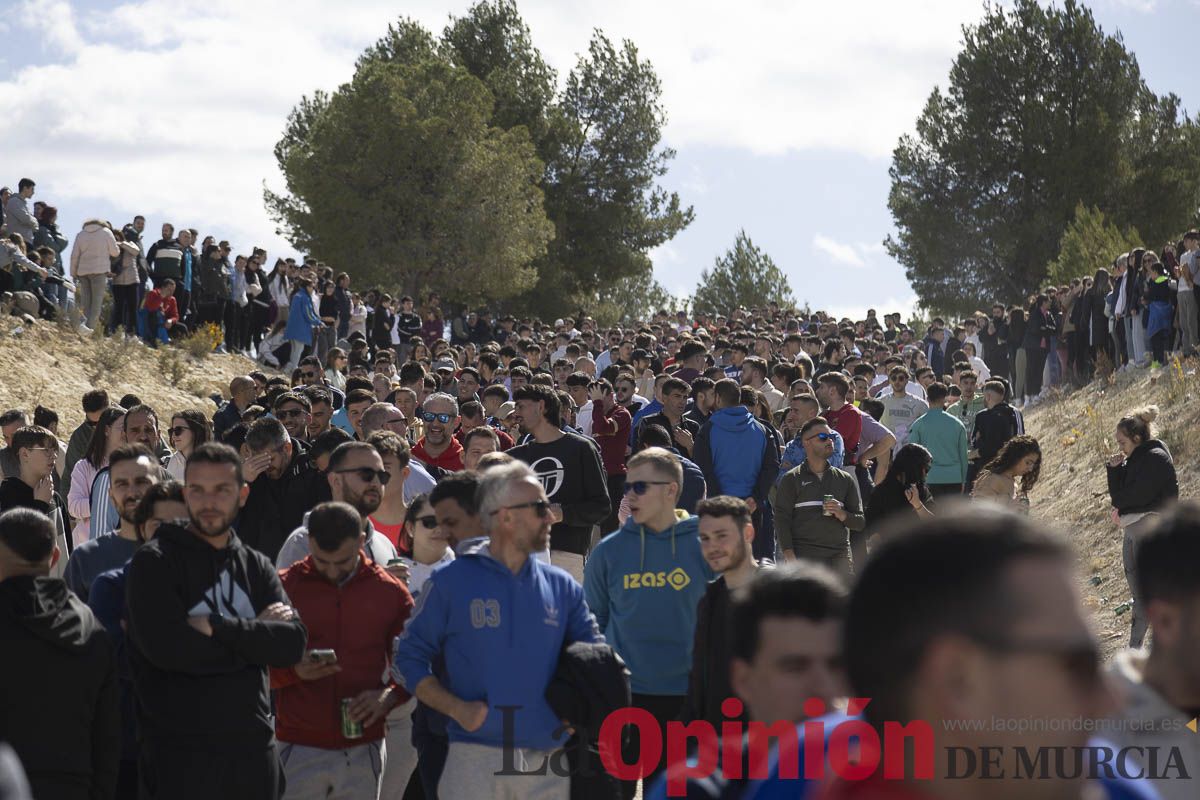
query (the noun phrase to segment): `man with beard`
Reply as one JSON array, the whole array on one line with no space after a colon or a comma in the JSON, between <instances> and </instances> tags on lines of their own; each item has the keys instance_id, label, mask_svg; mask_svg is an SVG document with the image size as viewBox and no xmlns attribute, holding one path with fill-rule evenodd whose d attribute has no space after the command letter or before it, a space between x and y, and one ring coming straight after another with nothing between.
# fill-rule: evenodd
<instances>
[{"instance_id":1,"label":"man with beard","mask_svg":"<svg viewBox=\"0 0 1200 800\"><path fill-rule=\"evenodd\" d=\"M72 553L67 565L65 579L69 587L83 601L88 602L92 581L103 572L122 566L129 560L140 543L135 522L135 513L140 500L149 488L159 482L159 470L150 450L139 444L120 446L109 454L109 492L111 500L119 514L120 522L116 530L81 544Z\"/></svg>"},{"instance_id":2,"label":"man with beard","mask_svg":"<svg viewBox=\"0 0 1200 800\"><path fill-rule=\"evenodd\" d=\"M320 435L331 429L331 423L334 410L332 405L330 392L327 387L319 386L308 386L299 393L310 401L310 418L304 440L311 443Z\"/></svg>"},{"instance_id":3,"label":"man with beard","mask_svg":"<svg viewBox=\"0 0 1200 800\"><path fill-rule=\"evenodd\" d=\"M301 525L305 513L317 504L330 498L330 488L323 475L312 465L302 442L292 439L278 419L261 417L250 426L242 449L244 475L249 486L248 496L238 518L237 527L242 533L246 545L274 560L287 536Z\"/></svg>"},{"instance_id":4,"label":"man with beard","mask_svg":"<svg viewBox=\"0 0 1200 800\"><path fill-rule=\"evenodd\" d=\"M291 607L271 560L242 544L231 528L249 494L238 453L226 445L207 442L196 449L187 462L185 498L191 523L186 528L170 523L160 526L155 538L136 551L128 572L128 649L137 697L142 743L139 768L142 797L148 800L185 800L217 797L256 800L280 798L283 788L271 714L267 667L287 668L299 663L305 653L306 630Z\"/></svg>"},{"instance_id":5,"label":"man with beard","mask_svg":"<svg viewBox=\"0 0 1200 800\"><path fill-rule=\"evenodd\" d=\"M280 421L293 441L308 441L308 429L312 419L311 414L311 403L307 397L297 392L286 392L278 396L273 403L273 415Z\"/></svg>"},{"instance_id":6,"label":"man with beard","mask_svg":"<svg viewBox=\"0 0 1200 800\"><path fill-rule=\"evenodd\" d=\"M481 476L478 495L480 518L491 540L434 572L420 592L420 605L400 636L394 669L404 686L422 702L449 717L449 750L438 793L441 798L522 797L567 800L571 780L550 770L536 770L562 743L562 723L544 696L564 648L574 642L602 642L580 585L564 571L530 557L548 546L552 522L551 505L540 480L526 464L514 463L491 468ZM534 768L514 775L504 764L529 764ZM438 657L444 657L444 681L433 672Z\"/></svg>"},{"instance_id":7,"label":"man with beard","mask_svg":"<svg viewBox=\"0 0 1200 800\"><path fill-rule=\"evenodd\" d=\"M718 578L707 584L706 590L698 605L687 696L679 717L684 724L699 719L707 721L717 729L726 717L721 710L722 701L734 695L729 681L732 652L727 625L732 593L751 581L759 568L751 549L755 534L748 505L739 498L719 496L701 501L697 508L701 554Z\"/></svg>"},{"instance_id":8,"label":"man with beard","mask_svg":"<svg viewBox=\"0 0 1200 800\"><path fill-rule=\"evenodd\" d=\"M392 476L385 470L383 460L374 445L364 442L348 442L336 448L330 456L326 477L333 501L348 503L362 518L364 538L363 548L371 561L386 566L390 560L396 557L396 551L391 542L374 528L369 517L379 509ZM282 571L304 559L311 551L307 513L302 525L290 534L274 561ZM394 488L399 491L403 485L401 481Z\"/></svg>"},{"instance_id":9,"label":"man with beard","mask_svg":"<svg viewBox=\"0 0 1200 800\"><path fill-rule=\"evenodd\" d=\"M392 645L412 610L412 599L406 587L366 553L367 521L350 505L336 501L319 505L308 515L310 555L283 571L280 580L307 624L311 657L321 649L333 649L336 661L310 657L289 669L271 669L271 686L277 690L277 732L284 749L288 791L295 797L374 797L378 790L386 714L409 697L405 691L381 681L380 664L390 661ZM347 715L361 726L358 735L347 731L342 721ZM361 499L371 492L379 494L373 482L356 495ZM351 443L343 447L374 449L364 443ZM349 699L348 709L341 711L344 697Z\"/></svg>"},{"instance_id":10,"label":"man with beard","mask_svg":"<svg viewBox=\"0 0 1200 800\"><path fill-rule=\"evenodd\" d=\"M412 449L412 456L427 466L436 468L445 472L453 472L463 469L463 445L452 435L459 422L459 410L457 401L449 394L439 392L431 395L426 399L419 414L425 425L425 433Z\"/></svg>"}]
</instances>

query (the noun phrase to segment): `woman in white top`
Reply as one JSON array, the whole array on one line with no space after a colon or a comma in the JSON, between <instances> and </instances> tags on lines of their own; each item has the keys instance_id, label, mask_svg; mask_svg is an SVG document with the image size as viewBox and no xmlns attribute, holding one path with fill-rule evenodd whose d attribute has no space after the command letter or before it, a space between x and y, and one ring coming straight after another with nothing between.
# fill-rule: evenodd
<instances>
[{"instance_id":1,"label":"woman in white top","mask_svg":"<svg viewBox=\"0 0 1200 800\"><path fill-rule=\"evenodd\" d=\"M175 452L166 460L165 467L172 478L182 483L185 479L186 462L191 453L200 445L213 440L212 424L203 413L197 410L184 410L173 415L168 433L171 445Z\"/></svg>"},{"instance_id":2,"label":"woman in white top","mask_svg":"<svg viewBox=\"0 0 1200 800\"><path fill-rule=\"evenodd\" d=\"M123 408L114 406L104 410L99 417L86 453L73 467L70 488L67 500L68 512L76 522L71 532L74 545L81 544L89 539L91 493L94 480L98 472L106 466L110 452L125 443L124 427L120 423L127 411Z\"/></svg>"},{"instance_id":3,"label":"woman in white top","mask_svg":"<svg viewBox=\"0 0 1200 800\"><path fill-rule=\"evenodd\" d=\"M439 565L453 561L454 555L447 536L441 531L426 494L421 494L414 498L408 507L401 535L402 543L401 551L411 551L414 557L402 559L409 566L408 587L413 597L417 597L433 570ZM415 707L415 697L394 709L387 715L386 738L386 759L380 781L378 797L401 797L417 765L417 754L412 743L412 712Z\"/></svg>"},{"instance_id":4,"label":"woman in white top","mask_svg":"<svg viewBox=\"0 0 1200 800\"><path fill-rule=\"evenodd\" d=\"M327 384L341 391L345 392L346 378L342 370L348 365L348 358L345 350L339 347L333 347L326 353L324 376Z\"/></svg>"}]
</instances>

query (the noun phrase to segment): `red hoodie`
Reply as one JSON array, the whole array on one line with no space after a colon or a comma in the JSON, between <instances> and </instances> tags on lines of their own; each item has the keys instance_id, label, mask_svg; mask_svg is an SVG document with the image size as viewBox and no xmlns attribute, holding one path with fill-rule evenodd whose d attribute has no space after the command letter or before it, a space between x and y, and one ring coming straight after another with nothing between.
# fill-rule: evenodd
<instances>
[{"instance_id":1,"label":"red hoodie","mask_svg":"<svg viewBox=\"0 0 1200 800\"><path fill-rule=\"evenodd\" d=\"M271 686L278 691L276 733L280 741L325 749L341 749L379 740L384 736L384 718L364 730L363 738L347 739L341 735L341 701L369 689L381 689L386 685L381 679L390 666L394 643L410 614L414 603L406 587L360 551L358 571L339 587L318 572L310 555L280 573L284 589L308 630L308 649L334 649L341 671L317 681L302 681L293 669L270 668ZM397 687L402 702L410 696Z\"/></svg>"},{"instance_id":2,"label":"red hoodie","mask_svg":"<svg viewBox=\"0 0 1200 800\"><path fill-rule=\"evenodd\" d=\"M598 402L593 404L592 434L600 449L603 465L607 476L626 474L627 470L625 462L626 450L629 440L632 418L628 410L616 403L609 411L605 412L602 404Z\"/></svg>"}]
</instances>

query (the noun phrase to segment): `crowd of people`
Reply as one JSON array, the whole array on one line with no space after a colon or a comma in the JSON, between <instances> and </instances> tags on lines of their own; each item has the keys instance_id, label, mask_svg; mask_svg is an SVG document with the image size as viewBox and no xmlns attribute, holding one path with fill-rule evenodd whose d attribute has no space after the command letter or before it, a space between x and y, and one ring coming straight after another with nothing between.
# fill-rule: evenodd
<instances>
[{"instance_id":1,"label":"crowd of people","mask_svg":"<svg viewBox=\"0 0 1200 800\"><path fill-rule=\"evenodd\" d=\"M223 326L225 349L254 355L264 367L233 379L221 401L206 409L164 409L96 387L80 398L84 422L67 435L54 408L10 409L0 415L0 638L14 654L0 666L0 729L37 798L560 798L649 796L693 764L662 741L670 723L799 725L851 697L871 698L866 722L1005 718L1190 719L1196 715L1200 519L1194 506L1172 510L1179 492L1169 449L1152 433L1153 407L1119 420L1107 475L1132 594L1131 646L1154 630L1151 648L1119 661L1120 676L1141 703L1115 701L1071 578L1070 547L1027 517L1043 459L1039 442L1025 432L1021 408L1055 383L1086 380L1100 350L1140 364L1133 319L1160 363L1167 347L1192 348L1197 238L1191 233L1170 307L1178 341L1163 338L1158 289L1132 296L1155 254L1132 255L1111 314L1080 310L1112 286L1097 278L1005 308L915 332L897 313L848 321L771 306L711 313L660 312L634 325L603 327L585 316L544 321L466 312L446 323L439 299L350 292L348 278L315 261L278 261L267 277L261 248L229 261L230 247L169 226L143 256L140 217L119 233L100 220L84 224L64 273L20 250L54 215L27 207L35 185L24 179L5 205L13 274L46 315L69 312L72 291L85 333L101 326L156 345L208 321ZM810 797L773 759L775 773L756 781L728 760L685 782L688 797ZM1012 796L1020 788L981 779L946 793L935 784L833 780L819 797ZM939 733L939 748L1019 745L1011 733L963 728ZM619 734L621 770L612 770L602 722L621 708L642 715ZM1075 776L1111 798L1140 797L1144 783L1107 775ZM1048 728L1027 739L1041 746L1087 746L1078 730ZM1194 797L1190 782L1157 780L1146 792ZM1080 797L1080 783L1038 783L1043 797ZM1200 770L1200 751L1184 729L1177 736L1188 769ZM1165 736L1126 725L1118 737ZM100 320L104 291L113 293L110 318Z\"/></svg>"}]
</instances>

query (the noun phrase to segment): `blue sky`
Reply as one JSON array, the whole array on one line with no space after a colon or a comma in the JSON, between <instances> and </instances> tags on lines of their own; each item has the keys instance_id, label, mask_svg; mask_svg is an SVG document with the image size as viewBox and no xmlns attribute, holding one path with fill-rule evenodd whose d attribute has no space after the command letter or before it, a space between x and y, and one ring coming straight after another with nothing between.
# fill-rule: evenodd
<instances>
[{"instance_id":1,"label":"blue sky","mask_svg":"<svg viewBox=\"0 0 1200 800\"><path fill-rule=\"evenodd\" d=\"M619 0L528 0L520 6L546 59L565 76L597 26L613 38L631 38L660 73L669 120L665 141L679 152L664 183L695 208L694 224L653 254L657 279L676 294L690 294L698 276L743 228L785 271L799 300L857 317L867 307L908 311L914 298L901 269L879 244L892 228L886 202L891 148L900 134L909 131L933 85L943 85L960 40L960 26L980 18L982 5L968 0L864 1L846 7L759 0L734 3ZM165 219L231 239L238 249L264 243L274 254L292 251L274 232L261 203L262 185L281 186L271 150L296 99L316 88L332 89L351 75L354 59L403 10L439 33L449 14L465 11L469 1L412 0L402 6L383 0L152 0L112 2L97 0L6 0L0 20L0 108L5 108L0 183L12 185L25 174L39 181L39 197L58 206L63 230L72 236L86 217L101 216L120 223L141 212L154 232ZM1193 37L1179 32L1200 30L1200 0L1098 0L1091 8L1106 32L1120 31L1154 91L1178 93L1193 116L1200 107L1200 82Z\"/></svg>"}]
</instances>

